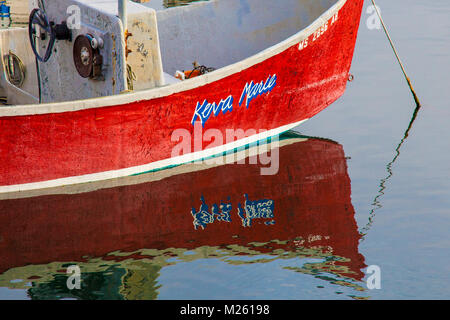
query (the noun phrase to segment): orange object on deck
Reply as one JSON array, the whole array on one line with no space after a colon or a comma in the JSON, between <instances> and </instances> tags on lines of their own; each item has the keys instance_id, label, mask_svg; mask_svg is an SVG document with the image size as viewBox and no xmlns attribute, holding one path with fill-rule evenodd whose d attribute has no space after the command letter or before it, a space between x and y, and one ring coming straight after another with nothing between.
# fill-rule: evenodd
<instances>
[{"instance_id":1,"label":"orange object on deck","mask_svg":"<svg viewBox=\"0 0 450 320\"><path fill-rule=\"evenodd\" d=\"M216 69L208 67L201 65L199 65L195 60L193 63L194 68L193 70L181 71L176 71L175 76L175 78L182 80L184 80L196 77L215 70Z\"/></svg>"},{"instance_id":2,"label":"orange object on deck","mask_svg":"<svg viewBox=\"0 0 450 320\"><path fill-rule=\"evenodd\" d=\"M202 74L200 70L198 70L194 69L194 70L181 71L177 71L177 72L175 75L176 78L182 80L189 79L195 77L196 77Z\"/></svg>"}]
</instances>

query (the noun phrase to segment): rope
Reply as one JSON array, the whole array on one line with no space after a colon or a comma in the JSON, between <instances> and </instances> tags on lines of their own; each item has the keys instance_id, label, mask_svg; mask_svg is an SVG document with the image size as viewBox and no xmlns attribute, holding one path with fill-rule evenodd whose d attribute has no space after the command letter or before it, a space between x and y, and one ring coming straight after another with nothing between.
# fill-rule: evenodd
<instances>
[{"instance_id":1,"label":"rope","mask_svg":"<svg viewBox=\"0 0 450 320\"><path fill-rule=\"evenodd\" d=\"M203 65L197 65L199 64L195 61L193 64L194 68L189 74L186 78L186 79L190 79L191 75L195 72L193 71L200 71L198 72L202 75L210 72L215 71L215 68L209 67L207 67Z\"/></svg>"},{"instance_id":2,"label":"rope","mask_svg":"<svg viewBox=\"0 0 450 320\"><path fill-rule=\"evenodd\" d=\"M19 57L10 51L9 50L9 54L4 56L4 61L6 72L9 82L10 82L14 85L20 88L22 86L26 76L26 68L25 66ZM15 63L17 63L19 70L18 74L17 72L16 74L16 68Z\"/></svg>"},{"instance_id":3,"label":"rope","mask_svg":"<svg viewBox=\"0 0 450 320\"><path fill-rule=\"evenodd\" d=\"M133 80L134 82L136 80L136 76L134 72L129 64L127 64L127 84L129 92L134 90Z\"/></svg>"},{"instance_id":4,"label":"rope","mask_svg":"<svg viewBox=\"0 0 450 320\"><path fill-rule=\"evenodd\" d=\"M393 172L392 168L394 164L400 156L400 150L402 146L407 139L409 135L411 129L417 117L419 111L421 107L418 103L408 126L400 142L395 150L395 155L393 159L387 164L386 169L388 173L387 177L380 181L378 195L374 199L372 203L373 208L370 212L368 222L365 227L360 230L361 237L361 241L364 240L373 223L375 216L375 212L383 207L382 206L380 199L385 193L386 185L389 179L393 176Z\"/></svg>"},{"instance_id":5,"label":"rope","mask_svg":"<svg viewBox=\"0 0 450 320\"><path fill-rule=\"evenodd\" d=\"M405 77L409 87L413 95L415 101L418 106L420 106L421 105L419 100L410 80L410 79L407 74L404 66L401 60L392 40L390 36L386 26L383 20L380 12L374 0L371 0L372 3L378 16L383 27L385 33L393 50L398 62L399 62L400 66Z\"/></svg>"},{"instance_id":6,"label":"rope","mask_svg":"<svg viewBox=\"0 0 450 320\"><path fill-rule=\"evenodd\" d=\"M374 0L371 0L382 25L385 33L388 39L393 50L412 93L416 103L416 107L413 114L412 118L405 132L403 137L400 142L397 146L395 150L395 155L393 159L387 164L386 169L388 174L385 178L380 181L378 194L374 199L372 203L373 209L369 212L369 216L368 223L360 230L361 240L359 241L364 241L365 237L372 226L375 216L375 212L382 207L380 199L385 193L386 188L386 184L391 177L393 176L393 172L392 168L394 164L400 156L400 150L402 146L407 139L410 131L417 117L419 111L421 107L421 105L408 76L407 75L405 68L393 43L386 26L381 16L381 14Z\"/></svg>"}]
</instances>

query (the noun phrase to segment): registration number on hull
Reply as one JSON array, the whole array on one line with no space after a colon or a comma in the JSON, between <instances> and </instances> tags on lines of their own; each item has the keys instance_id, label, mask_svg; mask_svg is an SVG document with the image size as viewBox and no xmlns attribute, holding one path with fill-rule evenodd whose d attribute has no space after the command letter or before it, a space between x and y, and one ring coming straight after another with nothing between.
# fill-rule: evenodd
<instances>
[{"instance_id":1,"label":"registration number on hull","mask_svg":"<svg viewBox=\"0 0 450 320\"><path fill-rule=\"evenodd\" d=\"M311 35L299 43L298 50L302 50L309 46L308 45L317 40L329 30L329 26L334 25L332 24L336 23L339 18L338 11L331 19L327 21L321 26Z\"/></svg>"}]
</instances>

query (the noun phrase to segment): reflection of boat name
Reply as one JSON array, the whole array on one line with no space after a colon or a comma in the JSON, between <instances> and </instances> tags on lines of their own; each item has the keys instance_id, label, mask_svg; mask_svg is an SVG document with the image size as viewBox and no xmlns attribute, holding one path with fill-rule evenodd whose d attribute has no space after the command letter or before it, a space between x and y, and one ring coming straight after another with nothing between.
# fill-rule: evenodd
<instances>
[{"instance_id":1,"label":"reflection of boat name","mask_svg":"<svg viewBox=\"0 0 450 320\"><path fill-rule=\"evenodd\" d=\"M308 238L308 243L310 243L316 241L327 240L329 239L329 236L315 235L309 235Z\"/></svg>"},{"instance_id":2,"label":"reflection of boat name","mask_svg":"<svg viewBox=\"0 0 450 320\"><path fill-rule=\"evenodd\" d=\"M299 247L312 244L313 242L325 240L330 240L330 236L326 235L322 236L323 235L315 235L309 234L306 240L304 239L294 240L294 244Z\"/></svg>"},{"instance_id":3,"label":"reflection of boat name","mask_svg":"<svg viewBox=\"0 0 450 320\"><path fill-rule=\"evenodd\" d=\"M208 206L205 201L204 197L202 195L201 199L202 203L200 207L198 212L192 207L191 213L194 219L194 227L197 231L198 226L203 229L209 224L213 223L216 221L231 222L231 218L230 213L232 209L232 205L229 203L221 203L219 208L218 204L213 204L210 212Z\"/></svg>"},{"instance_id":4,"label":"reflection of boat name","mask_svg":"<svg viewBox=\"0 0 450 320\"><path fill-rule=\"evenodd\" d=\"M245 227L250 227L253 219L270 218L274 218L274 201L266 199L253 201L249 201L247 193L244 195L246 199L243 210L240 204L238 206L238 214L242 220L242 225ZM266 225L270 224L274 224L273 220L265 223Z\"/></svg>"},{"instance_id":5,"label":"reflection of boat name","mask_svg":"<svg viewBox=\"0 0 450 320\"><path fill-rule=\"evenodd\" d=\"M194 208L192 208L191 213L194 219L193 224L196 231L200 226L203 230L209 224L211 224L218 221L231 223L231 215L232 207L231 203L221 203L220 206L213 204L210 211L208 204L207 205L203 196L201 198L202 203L198 211ZM238 214L242 221L242 227L250 227L253 219L274 219L274 201L269 199L250 201L247 194L245 194L244 210L240 202L238 205ZM273 220L263 222L267 225L272 225L276 223Z\"/></svg>"}]
</instances>

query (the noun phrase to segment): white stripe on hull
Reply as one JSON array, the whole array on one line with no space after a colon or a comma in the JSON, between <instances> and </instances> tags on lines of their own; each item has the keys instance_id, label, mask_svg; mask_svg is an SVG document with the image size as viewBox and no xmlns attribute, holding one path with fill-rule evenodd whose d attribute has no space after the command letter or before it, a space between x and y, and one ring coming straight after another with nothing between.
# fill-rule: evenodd
<instances>
[{"instance_id":1,"label":"white stripe on hull","mask_svg":"<svg viewBox=\"0 0 450 320\"><path fill-rule=\"evenodd\" d=\"M10 198L4 194L28 191L66 186L113 179L140 174L196 161L207 158L238 148L249 145L258 141L270 138L276 136L297 126L309 119L306 119L301 121L273 129L220 146L204 150L162 160L143 165L121 169L83 175L30 183L12 185L4 186L0 186L0 199Z\"/></svg>"}]
</instances>

